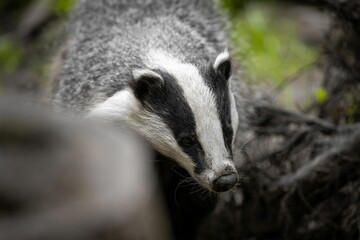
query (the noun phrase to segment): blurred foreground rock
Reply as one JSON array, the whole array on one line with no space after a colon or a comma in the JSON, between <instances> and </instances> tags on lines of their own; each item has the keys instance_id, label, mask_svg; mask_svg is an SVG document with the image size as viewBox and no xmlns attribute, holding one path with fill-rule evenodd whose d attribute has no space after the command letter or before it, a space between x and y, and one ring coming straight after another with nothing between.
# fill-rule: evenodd
<instances>
[{"instance_id":1,"label":"blurred foreground rock","mask_svg":"<svg viewBox=\"0 0 360 240\"><path fill-rule=\"evenodd\" d=\"M0 239L6 240L73 239L120 239L124 240L141 239L170 239L165 212L155 182L150 160L152 156L144 144L133 135L121 129L111 129L64 118L55 117L47 111L37 108L32 104L1 98L0 103Z\"/></svg>"}]
</instances>

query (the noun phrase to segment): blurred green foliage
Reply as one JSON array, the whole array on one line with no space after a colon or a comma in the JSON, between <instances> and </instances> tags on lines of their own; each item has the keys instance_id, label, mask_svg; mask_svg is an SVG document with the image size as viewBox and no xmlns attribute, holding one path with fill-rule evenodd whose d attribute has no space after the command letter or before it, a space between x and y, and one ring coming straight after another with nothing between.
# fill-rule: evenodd
<instances>
[{"instance_id":1,"label":"blurred green foliage","mask_svg":"<svg viewBox=\"0 0 360 240\"><path fill-rule=\"evenodd\" d=\"M314 94L315 98L318 103L324 103L327 99L328 101L329 96L327 91L324 87L320 87L315 89Z\"/></svg>"},{"instance_id":2,"label":"blurred green foliage","mask_svg":"<svg viewBox=\"0 0 360 240\"><path fill-rule=\"evenodd\" d=\"M47 50L45 49L54 42L54 39L48 40L43 37L53 30L49 27L42 32L36 32L36 35L31 35L31 42L26 38L19 38L16 34L16 29L19 21L29 8L30 5L37 2L34 0L4 0L0 2L0 74L5 73L14 73L22 68L34 68L40 64L45 65L41 59L48 59L40 54L36 54L36 51L42 52ZM50 7L49 11L50 11L49 17L43 20L44 22L39 24L46 24L50 25L63 20L75 4L76 0L52 0L47 2ZM31 59L24 57L29 54L34 55ZM38 67L33 71L37 71Z\"/></svg>"},{"instance_id":3,"label":"blurred green foliage","mask_svg":"<svg viewBox=\"0 0 360 240\"><path fill-rule=\"evenodd\" d=\"M19 44L15 41L9 38L0 38L0 71L8 73L13 71L17 69L21 63L24 55L24 53L23 49L20 44Z\"/></svg>"},{"instance_id":4,"label":"blurred green foliage","mask_svg":"<svg viewBox=\"0 0 360 240\"><path fill-rule=\"evenodd\" d=\"M53 7L52 5L53 12L57 15L64 15L66 14L74 7L76 0L54 0L53 3Z\"/></svg>"},{"instance_id":5,"label":"blurred green foliage","mask_svg":"<svg viewBox=\"0 0 360 240\"><path fill-rule=\"evenodd\" d=\"M308 46L301 42L296 34L295 23L287 18L285 22L275 16L269 7L254 5L248 5L236 16L232 16L232 39L236 52L236 56L244 68L245 77L249 80L254 81L266 81L272 84L276 85L280 84L283 80L291 76L299 71L303 67L310 64L316 60L318 55L318 50L312 47ZM227 0L230 8L232 0Z\"/></svg>"}]
</instances>

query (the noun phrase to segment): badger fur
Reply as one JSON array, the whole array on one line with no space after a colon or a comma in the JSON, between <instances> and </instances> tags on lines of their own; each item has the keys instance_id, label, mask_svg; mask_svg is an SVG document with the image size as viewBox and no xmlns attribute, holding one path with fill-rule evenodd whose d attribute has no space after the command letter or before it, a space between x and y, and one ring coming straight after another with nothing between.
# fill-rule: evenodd
<instances>
[{"instance_id":1,"label":"badger fur","mask_svg":"<svg viewBox=\"0 0 360 240\"><path fill-rule=\"evenodd\" d=\"M233 160L233 145L238 123L238 116L233 95L231 91L231 64L224 32L224 25L218 15L214 1L204 0L79 0L71 21L70 36L62 70L54 90L55 101L60 108L73 111L84 116L115 123L124 124L141 135L151 144L153 148L165 156L174 160L188 172L202 187L215 192L227 191L236 184L238 177Z\"/></svg>"}]
</instances>

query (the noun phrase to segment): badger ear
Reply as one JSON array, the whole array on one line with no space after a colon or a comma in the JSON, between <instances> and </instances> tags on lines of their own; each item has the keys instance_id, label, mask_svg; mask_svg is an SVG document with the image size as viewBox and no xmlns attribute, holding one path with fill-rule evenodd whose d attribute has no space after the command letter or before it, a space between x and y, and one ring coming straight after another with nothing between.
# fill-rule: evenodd
<instances>
[{"instance_id":1,"label":"badger ear","mask_svg":"<svg viewBox=\"0 0 360 240\"><path fill-rule=\"evenodd\" d=\"M150 92L163 85L164 81L161 75L160 75L154 71L149 69L136 69L132 71L133 77L133 83L132 85L133 91L137 99L141 101L143 101Z\"/></svg>"},{"instance_id":2,"label":"badger ear","mask_svg":"<svg viewBox=\"0 0 360 240\"><path fill-rule=\"evenodd\" d=\"M230 78L231 72L231 65L230 56L228 50L225 50L225 51L219 54L216 59L213 65L215 72L222 76L227 80Z\"/></svg>"}]
</instances>

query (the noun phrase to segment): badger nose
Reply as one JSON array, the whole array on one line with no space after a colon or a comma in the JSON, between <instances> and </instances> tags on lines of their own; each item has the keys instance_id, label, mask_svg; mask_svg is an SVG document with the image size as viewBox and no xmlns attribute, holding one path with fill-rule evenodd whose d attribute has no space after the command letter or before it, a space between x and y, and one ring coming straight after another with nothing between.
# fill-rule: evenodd
<instances>
[{"instance_id":1,"label":"badger nose","mask_svg":"<svg viewBox=\"0 0 360 240\"><path fill-rule=\"evenodd\" d=\"M224 175L223 175L219 177L213 181L213 190L217 192L222 192L226 191L230 189L237 183L238 177L236 173L232 173Z\"/></svg>"}]
</instances>

